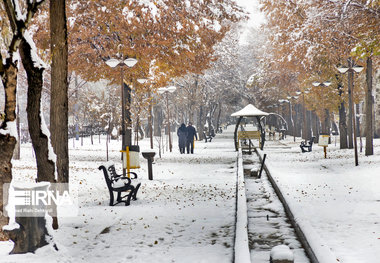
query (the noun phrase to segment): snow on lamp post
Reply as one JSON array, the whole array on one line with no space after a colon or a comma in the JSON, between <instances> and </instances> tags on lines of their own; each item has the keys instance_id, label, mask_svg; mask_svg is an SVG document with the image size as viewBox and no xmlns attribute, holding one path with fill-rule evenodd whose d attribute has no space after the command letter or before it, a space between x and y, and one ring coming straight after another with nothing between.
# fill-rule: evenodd
<instances>
[{"instance_id":1,"label":"snow on lamp post","mask_svg":"<svg viewBox=\"0 0 380 263\"><path fill-rule=\"evenodd\" d=\"M169 143L169 149L171 153L172 151L171 132L170 129L170 116L169 107L169 103L168 99L169 93L173 93L176 89L176 87L174 86L171 86L167 87L159 88L158 91L159 94L164 94L164 92L166 96L167 116L167 125L168 129Z\"/></svg>"},{"instance_id":2,"label":"snow on lamp post","mask_svg":"<svg viewBox=\"0 0 380 263\"><path fill-rule=\"evenodd\" d=\"M354 146L355 158L355 166L358 166L358 160L356 130L356 125L354 116L353 97L353 91L354 87L353 85L354 77L354 73L360 73L363 69L363 67L358 65L354 65L352 60L348 60L349 64L348 66L341 66L337 67L338 71L343 74L348 73L348 84L349 106L349 143L351 147L349 148L352 148L352 141L353 141ZM354 138L352 139L352 129Z\"/></svg>"},{"instance_id":3,"label":"snow on lamp post","mask_svg":"<svg viewBox=\"0 0 380 263\"><path fill-rule=\"evenodd\" d=\"M121 89L122 109L121 128L122 126L122 151L125 151L127 145L131 145L131 130L129 126L128 133L127 135L125 124L126 120L126 116L127 114L128 121L128 125L130 125L130 115L131 117L130 108L130 90L128 87L125 91L124 86L123 66L128 66L126 67L132 68L138 61L134 58L120 59L110 58L112 59L108 59L105 63L112 68L114 68L118 66L120 66ZM123 176L127 175L126 174L126 170L123 166ZM126 107L126 97L128 97L128 106L126 110ZM123 57L122 55L121 58ZM124 164L124 159L123 162Z\"/></svg>"}]
</instances>

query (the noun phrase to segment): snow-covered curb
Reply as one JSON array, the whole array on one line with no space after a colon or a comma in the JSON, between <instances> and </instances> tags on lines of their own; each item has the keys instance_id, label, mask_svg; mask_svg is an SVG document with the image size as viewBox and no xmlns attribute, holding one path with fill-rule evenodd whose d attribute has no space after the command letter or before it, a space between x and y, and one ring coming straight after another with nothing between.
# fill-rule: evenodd
<instances>
[{"instance_id":1,"label":"snow-covered curb","mask_svg":"<svg viewBox=\"0 0 380 263\"><path fill-rule=\"evenodd\" d=\"M295 214L292 212L297 210L292 207L292 202L285 197L282 193L281 188L277 184L272 175L274 175L268 167L270 167L270 162L268 159L265 164L264 168L267 174L268 178L277 194L280 200L283 204L285 210L303 246L308 256L312 263L330 263L337 262L335 256L327 245L323 244L322 240L319 236L314 230L306 218L302 217L302 215ZM257 152L261 162L264 151L257 149Z\"/></svg>"},{"instance_id":2,"label":"snow-covered curb","mask_svg":"<svg viewBox=\"0 0 380 263\"><path fill-rule=\"evenodd\" d=\"M236 194L237 201L236 208L237 206L236 217L235 245L234 249L235 251L234 262L245 263L250 263L250 252L248 242L248 226L247 207L246 192L244 179L244 175L242 155L241 148L237 155L237 196Z\"/></svg>"}]
</instances>

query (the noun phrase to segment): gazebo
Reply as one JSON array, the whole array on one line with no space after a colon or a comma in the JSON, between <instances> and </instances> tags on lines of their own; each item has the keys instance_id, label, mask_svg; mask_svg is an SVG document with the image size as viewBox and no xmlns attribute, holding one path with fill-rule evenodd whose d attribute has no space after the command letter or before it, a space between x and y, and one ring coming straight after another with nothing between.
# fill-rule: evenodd
<instances>
[{"instance_id":1,"label":"gazebo","mask_svg":"<svg viewBox=\"0 0 380 263\"><path fill-rule=\"evenodd\" d=\"M261 118L270 114L265 112L264 112L258 109L254 106L252 104L248 104L247 106L240 110L232 114L231 115L231 116L236 117L238 117L235 129L234 136L235 147L236 151L238 151L239 145L238 128L241 121L244 117L255 117L257 120L259 126L259 130L256 136L259 136L260 145L260 149L262 150L264 146L265 140L265 129L264 129L262 124L261 123ZM246 139L250 139L247 131L248 138Z\"/></svg>"}]
</instances>

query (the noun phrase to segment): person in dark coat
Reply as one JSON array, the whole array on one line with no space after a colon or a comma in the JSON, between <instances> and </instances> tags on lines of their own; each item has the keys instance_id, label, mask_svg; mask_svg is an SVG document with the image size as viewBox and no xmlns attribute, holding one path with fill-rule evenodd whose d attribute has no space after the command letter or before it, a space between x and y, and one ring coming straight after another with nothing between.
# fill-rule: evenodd
<instances>
[{"instance_id":1,"label":"person in dark coat","mask_svg":"<svg viewBox=\"0 0 380 263\"><path fill-rule=\"evenodd\" d=\"M189 154L191 152L192 155L194 152L194 137L198 140L196 129L193 127L191 122L189 122L189 125L187 127L187 143L186 141L187 154Z\"/></svg>"},{"instance_id":2,"label":"person in dark coat","mask_svg":"<svg viewBox=\"0 0 380 263\"><path fill-rule=\"evenodd\" d=\"M187 140L187 128L185 124L183 122L180 127L179 127L177 131L179 147L181 155L185 153L185 149Z\"/></svg>"}]
</instances>

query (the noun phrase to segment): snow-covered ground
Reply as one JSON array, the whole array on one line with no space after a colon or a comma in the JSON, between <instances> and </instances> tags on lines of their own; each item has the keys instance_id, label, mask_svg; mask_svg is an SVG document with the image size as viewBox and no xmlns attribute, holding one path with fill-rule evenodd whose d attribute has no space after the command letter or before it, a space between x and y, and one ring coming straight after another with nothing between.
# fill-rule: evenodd
<instances>
[{"instance_id":1,"label":"snow-covered ground","mask_svg":"<svg viewBox=\"0 0 380 263\"><path fill-rule=\"evenodd\" d=\"M56 252L50 247L41 248L36 254L18 255L7 255L12 247L11 242L0 242L0 262L219 262L232 262L235 227L236 155L233 144L232 133L234 127L230 126L228 131L217 135L211 143L196 142L194 155L180 155L174 141L173 153L165 152L161 159L157 158L153 164L154 180L148 181L146 160L141 157L142 168L137 171L143 183L137 200L127 207L120 205L113 207L108 206L109 197L102 172L97 167L106 161L105 143L104 139L99 143L96 137L92 146L87 139L82 147L79 142L70 140L70 184L78 184L81 190L79 198L80 205L78 217L60 219L60 229L52 231L54 239L60 250ZM355 263L359 262L372 263L380 262L380 172L379 140L375 140L375 155L370 157L359 155L359 166L355 167L353 150L340 150L334 144L328 147L327 159L324 159L322 147L314 146L311 153L301 153L299 146L299 137L294 144L292 136L283 141L268 142L264 150L267 155L267 164L287 199L300 225L305 226L308 237L318 253L329 253L324 259L335 258L334 262ZM32 180L35 172L35 166L30 145L23 144L21 161L14 161L14 176L17 181ZM110 159L116 163L117 171L121 170L119 147L121 142L113 141L110 145ZM140 143L141 151L148 150L148 140Z\"/></svg>"},{"instance_id":2,"label":"snow-covered ground","mask_svg":"<svg viewBox=\"0 0 380 263\"><path fill-rule=\"evenodd\" d=\"M359 151L359 166L354 166L354 149L344 150L339 150L339 144L335 145L335 138L332 139L332 143L327 149L327 159L324 158L323 148L315 144L311 153L302 153L299 147L300 137L295 144L292 137L287 137L285 141L267 143L263 153L268 153L266 162L272 175L275 179L295 216L303 227L308 239L314 244L313 248L324 262L365 263L380 263L380 139L375 139L375 155L367 157Z\"/></svg>"},{"instance_id":3,"label":"snow-covered ground","mask_svg":"<svg viewBox=\"0 0 380 263\"><path fill-rule=\"evenodd\" d=\"M154 181L148 181L147 161L141 157L141 168L137 171L142 182L137 201L133 201L130 206L119 205L112 207L108 206L109 196L102 171L97 170L100 164L106 163L105 140L98 141L98 136L94 140L94 146L86 139L83 146L70 140L70 183L80 186L79 201L80 205L78 217L59 219L60 229L51 231L60 251L56 252L50 247L38 250L36 254L18 255L6 255L12 248L12 242L0 242L0 262L219 262L232 262L235 230L236 155L230 133L228 136L219 135L212 143L195 142L195 154L180 155L174 141L173 153L165 152L161 159L156 158L153 167ZM30 145L23 144L21 161L14 161L14 180L32 180L35 172L35 166ZM121 172L120 152L119 154L120 142L114 141L110 144L110 158L116 165L117 170ZM149 149L148 140L140 142L141 152Z\"/></svg>"}]
</instances>

